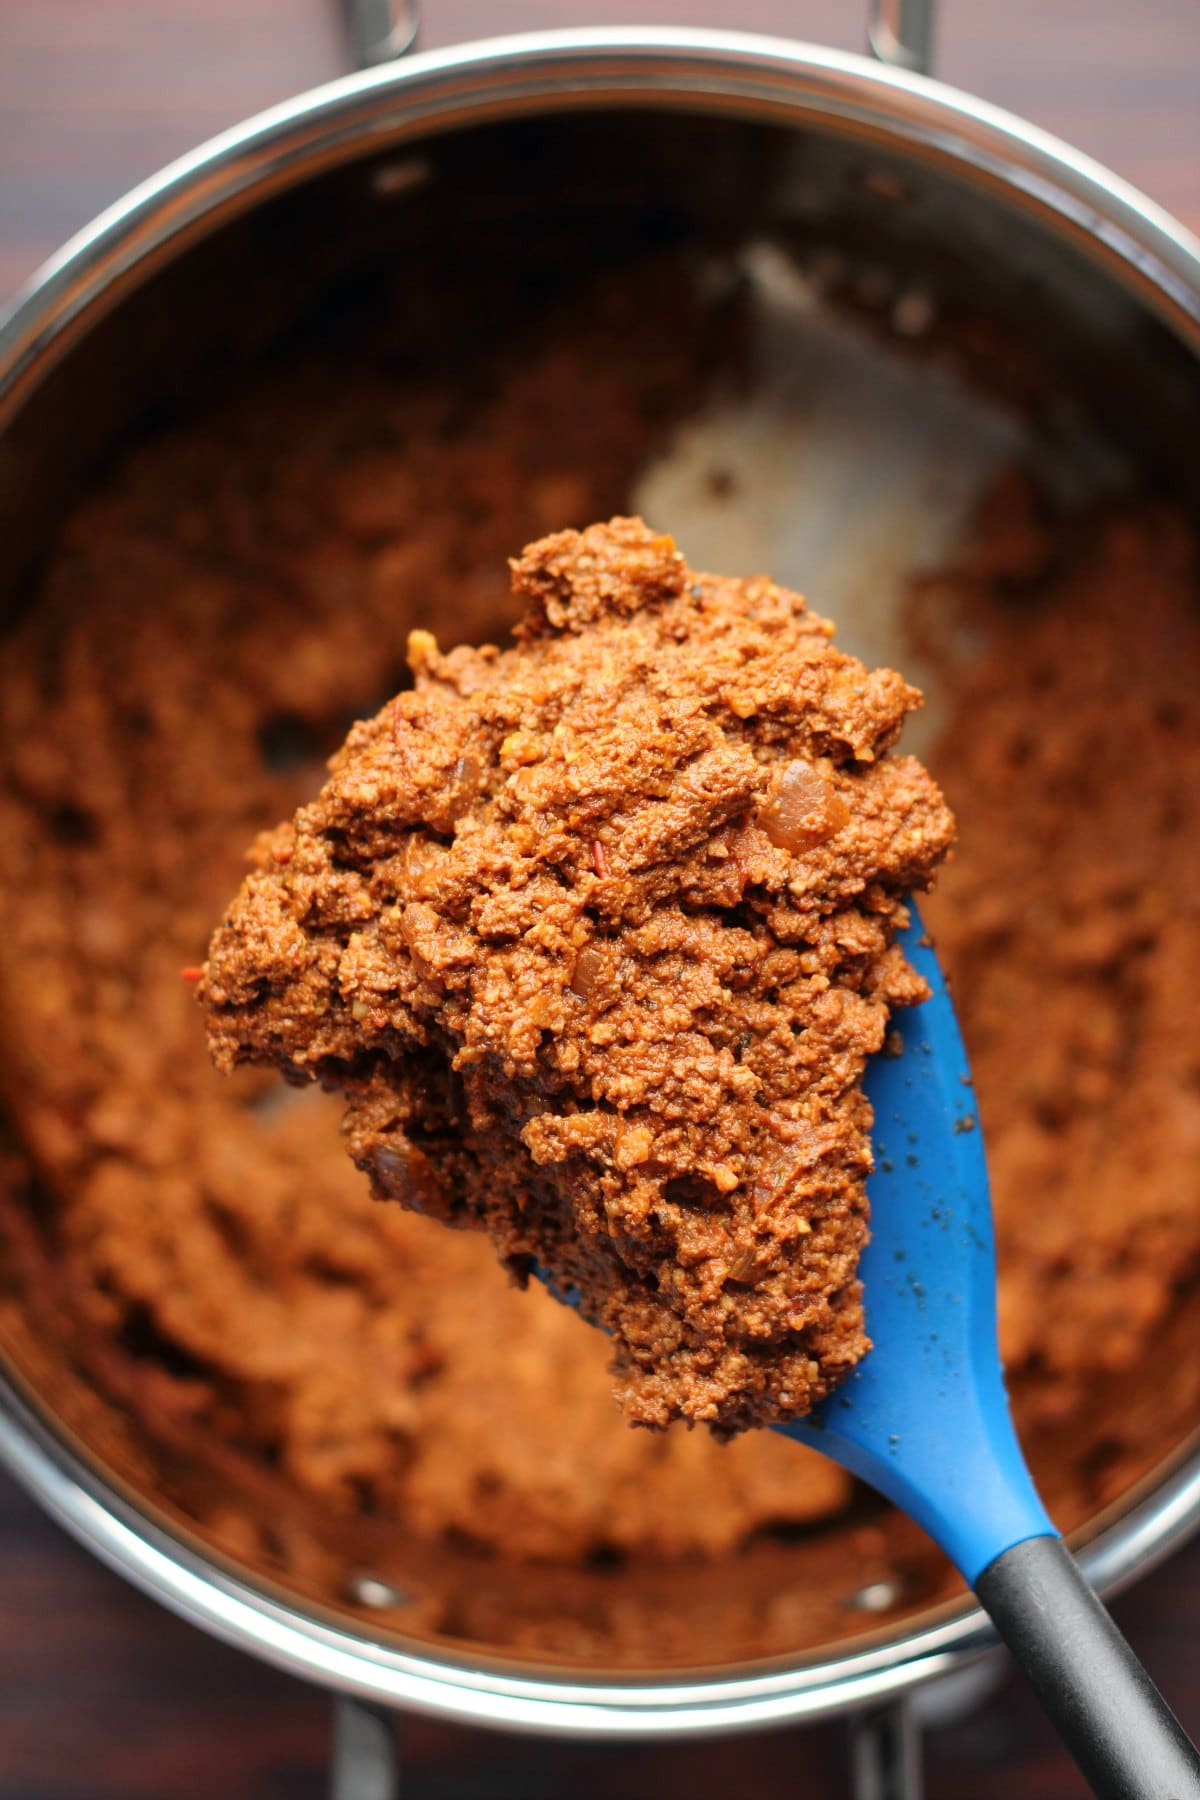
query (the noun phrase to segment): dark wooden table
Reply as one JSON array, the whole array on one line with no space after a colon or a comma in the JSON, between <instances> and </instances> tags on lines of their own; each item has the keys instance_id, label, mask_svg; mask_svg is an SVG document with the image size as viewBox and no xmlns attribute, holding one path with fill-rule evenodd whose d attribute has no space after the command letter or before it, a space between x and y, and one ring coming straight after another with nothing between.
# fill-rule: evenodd
<instances>
[{"instance_id":1,"label":"dark wooden table","mask_svg":"<svg viewBox=\"0 0 1200 1800\"><path fill-rule=\"evenodd\" d=\"M55 1530L9 1483L0 1484L0 1800L302 1800L323 1794L329 1710L323 1696L203 1637L133 1592ZM66 236L135 181L221 127L345 68L349 58L333 0L0 0L0 299ZM1191 0L945 0L938 72L1072 140L1139 185L1200 232L1200 5ZM738 1800L830 1800L846 1792L841 1727L672 1749L533 1744L414 1720L405 1727L406 1800L600 1800L682 1794ZM589 21L734 24L858 49L862 26L855 0L662 0L649 5L609 0L427 0L423 41L428 47L504 30ZM965 1723L939 1731L928 1743L929 1800L1066 1800L1085 1791L1015 1678ZM1116 1615L1189 1727L1200 1732L1200 1543L1117 1602Z\"/></svg>"}]
</instances>

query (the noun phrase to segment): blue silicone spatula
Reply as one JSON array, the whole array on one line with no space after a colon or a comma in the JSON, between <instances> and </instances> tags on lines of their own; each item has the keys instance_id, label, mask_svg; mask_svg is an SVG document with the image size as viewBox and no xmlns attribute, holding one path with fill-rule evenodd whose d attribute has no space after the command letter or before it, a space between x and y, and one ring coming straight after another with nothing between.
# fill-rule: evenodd
<instances>
[{"instance_id":1,"label":"blue silicone spatula","mask_svg":"<svg viewBox=\"0 0 1200 1800\"><path fill-rule=\"evenodd\" d=\"M810 1417L780 1429L838 1461L911 1515L951 1558L990 1615L1095 1792L1115 1800L1191 1800L1200 1794L1200 1757L1075 1563L1044 1509L1025 1463L1011 1420L997 1342L995 1258L987 1167L966 1054L938 958L915 922L904 936L905 952L933 990L926 1004L897 1013L893 1023L902 1052L873 1059L865 1086L874 1108L875 1169L869 1183L873 1232L861 1264L872 1349L853 1373Z\"/></svg>"},{"instance_id":2,"label":"blue silicone spatula","mask_svg":"<svg viewBox=\"0 0 1200 1800\"><path fill-rule=\"evenodd\" d=\"M931 999L893 1020L901 1053L874 1058L865 1084L875 1112L871 1239L861 1264L872 1349L846 1381L809 1417L779 1429L842 1464L912 1516L951 1558L990 1615L1096 1794L1108 1800L1195 1800L1200 1794L1200 1757L1079 1569L1046 1513L1026 1466L1010 1417L997 1341L995 1259L987 1169L966 1054L940 965L918 922L903 937L906 955L931 986Z\"/></svg>"}]
</instances>

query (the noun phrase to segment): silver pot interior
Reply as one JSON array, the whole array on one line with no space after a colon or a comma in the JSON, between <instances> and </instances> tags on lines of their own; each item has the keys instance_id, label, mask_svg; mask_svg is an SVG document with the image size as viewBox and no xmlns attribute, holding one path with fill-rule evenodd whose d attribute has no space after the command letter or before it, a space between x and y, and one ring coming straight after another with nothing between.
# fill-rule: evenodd
<instances>
[{"instance_id":1,"label":"silver pot interior","mask_svg":"<svg viewBox=\"0 0 1200 1800\"><path fill-rule=\"evenodd\" d=\"M643 508L704 567L769 569L841 621L850 646L873 658L896 657L930 687L932 732L951 676L905 641L902 605L910 572L950 555L980 494L1007 463L1025 463L1060 503L1076 505L1132 487L1194 500L1200 388L1194 353L1087 247L1003 196L878 141L732 116L629 108L498 121L399 146L373 138L355 158L269 195L115 294L11 419L4 445L5 517L0 539L6 612L14 624L37 599L39 572L66 511L133 444L173 430L199 407L311 352L354 347L384 306L390 311L390 367L452 374L497 352L500 330L521 358L546 304L657 255L675 256L739 323L731 355L697 349L693 406L665 419L643 464L621 472L619 504ZM544 1618L555 1607L585 1622L636 1586L649 1613L677 1620L666 1663L739 1661L747 1646L705 1637L703 1622L733 1585L769 1598L800 1593L819 1566L841 1556L843 1590L832 1613L797 1608L770 1653L818 1661L830 1646L902 1638L953 1600L942 1570L903 1532L887 1545L893 1588L869 1590L842 1524L762 1532L737 1560L714 1563L616 1557L569 1571L507 1567L470 1546L389 1540L375 1585L352 1567L340 1594L318 1597L354 1628L461 1651L464 1643L505 1651L504 1617ZM37 1306L17 1282L10 1306L10 1350L43 1403L83 1429L82 1453L114 1461L29 1351L28 1337L47 1338ZM160 1471L156 1489L136 1497L189 1529L178 1446L142 1442L138 1457ZM470 1606L445 1606L415 1628L402 1600L409 1582L473 1593ZM59 1372L104 1390L68 1320L60 1319ZM30 1231L53 1240L53 1204L34 1185L24 1202ZM597 1666L585 1633L565 1633L559 1654L576 1669ZM891 1531L868 1497L854 1503L852 1530ZM1166 1419L1152 1458L1168 1455L1186 1431L1184 1419ZM318 1599L270 1569L250 1568L306 1607ZM655 324L667 353L675 326L665 313ZM444 641L460 633L446 614L434 621Z\"/></svg>"}]
</instances>

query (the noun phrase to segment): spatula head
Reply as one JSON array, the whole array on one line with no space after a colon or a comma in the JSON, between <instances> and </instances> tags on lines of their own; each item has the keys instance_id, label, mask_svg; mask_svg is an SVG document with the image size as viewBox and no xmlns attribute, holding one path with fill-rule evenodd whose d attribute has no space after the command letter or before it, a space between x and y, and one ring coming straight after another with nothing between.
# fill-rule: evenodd
<instances>
[{"instance_id":1,"label":"spatula head","mask_svg":"<svg viewBox=\"0 0 1200 1800\"><path fill-rule=\"evenodd\" d=\"M997 1344L995 1255L986 1161L969 1066L943 972L918 919L901 938L905 953L933 990L926 1004L896 1014L887 1052L872 1059L865 1087L874 1109L871 1239L860 1265L872 1349L851 1375L810 1417L779 1429L840 1461L907 1511L940 1543L969 1580L1012 1542L1053 1530L1032 1486L1012 1428Z\"/></svg>"}]
</instances>

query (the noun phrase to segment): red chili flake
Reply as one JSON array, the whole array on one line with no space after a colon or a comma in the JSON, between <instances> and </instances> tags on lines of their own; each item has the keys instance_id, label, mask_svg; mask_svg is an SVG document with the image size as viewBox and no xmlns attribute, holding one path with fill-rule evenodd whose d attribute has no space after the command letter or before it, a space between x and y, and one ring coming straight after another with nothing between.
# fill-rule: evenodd
<instances>
[{"instance_id":1,"label":"red chili flake","mask_svg":"<svg viewBox=\"0 0 1200 1800\"><path fill-rule=\"evenodd\" d=\"M199 982L203 975L203 966L185 966L180 971L180 978L185 982L193 984Z\"/></svg>"},{"instance_id":2,"label":"red chili flake","mask_svg":"<svg viewBox=\"0 0 1200 1800\"><path fill-rule=\"evenodd\" d=\"M274 862L281 865L287 865L293 858L293 848L289 846L278 846L271 851Z\"/></svg>"},{"instance_id":3,"label":"red chili flake","mask_svg":"<svg viewBox=\"0 0 1200 1800\"><path fill-rule=\"evenodd\" d=\"M601 879L607 879L610 871L605 847L601 841L595 839L591 846L593 864L596 875Z\"/></svg>"}]
</instances>

